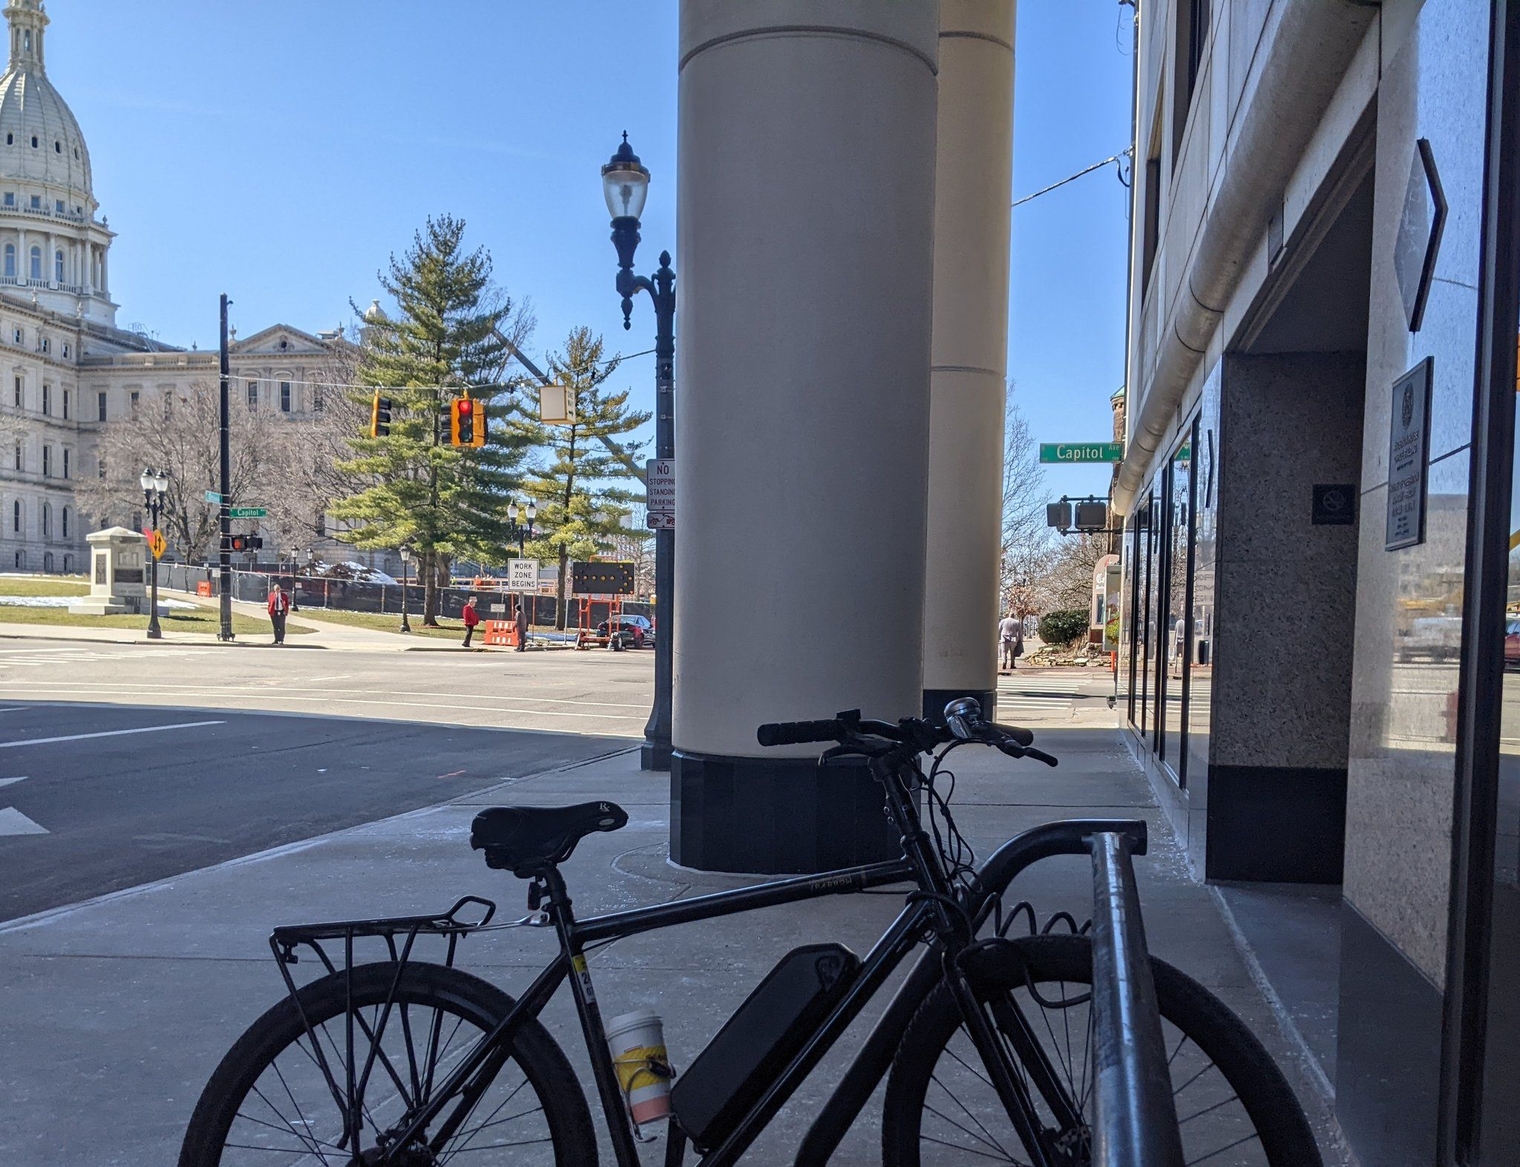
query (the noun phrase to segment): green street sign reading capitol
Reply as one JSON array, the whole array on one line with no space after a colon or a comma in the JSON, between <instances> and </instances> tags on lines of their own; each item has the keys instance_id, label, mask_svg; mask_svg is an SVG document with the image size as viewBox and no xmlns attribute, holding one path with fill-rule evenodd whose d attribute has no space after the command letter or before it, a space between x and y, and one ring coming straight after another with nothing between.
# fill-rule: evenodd
<instances>
[{"instance_id":1,"label":"green street sign reading capitol","mask_svg":"<svg viewBox=\"0 0 1520 1167\"><path fill-rule=\"evenodd\" d=\"M1123 444L1114 442L1091 442L1087 443L1041 443L1039 462L1044 463L1117 463L1123 460Z\"/></svg>"},{"instance_id":2,"label":"green street sign reading capitol","mask_svg":"<svg viewBox=\"0 0 1520 1167\"><path fill-rule=\"evenodd\" d=\"M263 518L267 517L267 508L254 506L229 507L229 517L233 519L242 519Z\"/></svg>"}]
</instances>

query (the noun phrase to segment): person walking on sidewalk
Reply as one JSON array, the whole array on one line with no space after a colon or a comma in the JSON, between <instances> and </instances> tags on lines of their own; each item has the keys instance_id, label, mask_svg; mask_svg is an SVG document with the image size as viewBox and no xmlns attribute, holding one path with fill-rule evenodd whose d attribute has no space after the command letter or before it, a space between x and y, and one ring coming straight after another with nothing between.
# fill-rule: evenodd
<instances>
[{"instance_id":1,"label":"person walking on sidewalk","mask_svg":"<svg viewBox=\"0 0 1520 1167\"><path fill-rule=\"evenodd\" d=\"M1016 669L1016 659L1024 651L1022 621L1011 611L1000 621L999 630L1001 649L1001 667L1004 671Z\"/></svg>"},{"instance_id":2,"label":"person walking on sidewalk","mask_svg":"<svg viewBox=\"0 0 1520 1167\"><path fill-rule=\"evenodd\" d=\"M465 629L463 645L466 649L470 647L473 633L480 620L476 605L476 597L472 595L467 600L462 613L462 617Z\"/></svg>"},{"instance_id":3,"label":"person walking on sidewalk","mask_svg":"<svg viewBox=\"0 0 1520 1167\"><path fill-rule=\"evenodd\" d=\"M519 600L515 613L516 651L525 651L528 632L528 624L527 615L523 603Z\"/></svg>"},{"instance_id":4,"label":"person walking on sidewalk","mask_svg":"<svg viewBox=\"0 0 1520 1167\"><path fill-rule=\"evenodd\" d=\"M275 645L283 645L286 627L286 619L291 602L279 583L275 583L267 601L267 610L272 623Z\"/></svg>"}]
</instances>

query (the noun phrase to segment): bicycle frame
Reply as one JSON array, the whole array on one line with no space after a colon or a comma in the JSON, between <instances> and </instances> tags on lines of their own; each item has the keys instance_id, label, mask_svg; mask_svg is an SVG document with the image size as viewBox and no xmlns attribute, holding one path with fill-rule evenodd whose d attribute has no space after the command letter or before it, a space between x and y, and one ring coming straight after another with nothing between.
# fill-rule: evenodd
<instances>
[{"instance_id":1,"label":"bicycle frame","mask_svg":"<svg viewBox=\"0 0 1520 1167\"><path fill-rule=\"evenodd\" d=\"M466 1118L509 1057L511 1037L524 1022L537 1016L568 978L618 1167L639 1166L633 1129L612 1064L586 956L587 947L655 930L764 908L911 882L907 904L866 956L853 984L763 1095L719 1144L703 1155L696 1167L732 1167L909 953L923 941L930 942L815 1119L797 1154L798 1167L824 1164L886 1072L908 1020L941 979L951 984L966 1024L1020 1137L1030 1146L1043 1146L1044 1136L1030 1125L1035 1111L1027 1086L1009 1070L1006 1053L956 960L991 914L998 897L1020 871L1042 858L1059 854L1086 854L1091 836L1114 831L1126 836L1135 855L1146 851L1146 824L1137 820L1066 820L1033 828L1008 841L980 867L973 896L956 895L912 803L884 757L871 760L887 793L888 808L903 832L901 859L768 882L680 901L576 920L564 878L552 865L536 877L547 901L545 925L556 929L561 950L493 1029L480 1039L428 1101L394 1132L393 1149L406 1147L451 1107L428 1142L440 1150ZM1030 1082L1058 1115L1073 1113L1048 1059L1014 1006L999 1017ZM685 1142L673 1127L668 1138L682 1141L666 1160L678 1163Z\"/></svg>"}]
</instances>

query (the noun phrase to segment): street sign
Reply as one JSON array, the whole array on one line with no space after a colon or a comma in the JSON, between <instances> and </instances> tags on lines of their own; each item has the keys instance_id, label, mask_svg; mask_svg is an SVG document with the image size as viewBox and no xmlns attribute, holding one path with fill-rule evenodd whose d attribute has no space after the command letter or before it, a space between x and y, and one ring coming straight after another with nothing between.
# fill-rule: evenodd
<instances>
[{"instance_id":1,"label":"street sign","mask_svg":"<svg viewBox=\"0 0 1520 1167\"><path fill-rule=\"evenodd\" d=\"M207 490L204 495L204 499L207 503L218 504L222 503L222 496L219 492Z\"/></svg>"},{"instance_id":2,"label":"street sign","mask_svg":"<svg viewBox=\"0 0 1520 1167\"><path fill-rule=\"evenodd\" d=\"M149 540L149 546L155 560L160 559L166 550L166 540L162 530L152 530Z\"/></svg>"},{"instance_id":3,"label":"street sign","mask_svg":"<svg viewBox=\"0 0 1520 1167\"><path fill-rule=\"evenodd\" d=\"M1041 443L1039 462L1044 463L1116 463L1123 460L1123 444L1114 442L1092 442L1088 443Z\"/></svg>"},{"instance_id":4,"label":"street sign","mask_svg":"<svg viewBox=\"0 0 1520 1167\"><path fill-rule=\"evenodd\" d=\"M516 591L537 589L539 565L537 559L523 558L508 559L507 568L507 589Z\"/></svg>"},{"instance_id":5,"label":"street sign","mask_svg":"<svg viewBox=\"0 0 1520 1167\"><path fill-rule=\"evenodd\" d=\"M229 516L233 519L250 519L267 517L267 508L251 506L229 507Z\"/></svg>"},{"instance_id":6,"label":"street sign","mask_svg":"<svg viewBox=\"0 0 1520 1167\"><path fill-rule=\"evenodd\" d=\"M676 508L676 464L673 458L657 458L646 461L646 505L648 516L647 526L651 529L674 529Z\"/></svg>"}]
</instances>

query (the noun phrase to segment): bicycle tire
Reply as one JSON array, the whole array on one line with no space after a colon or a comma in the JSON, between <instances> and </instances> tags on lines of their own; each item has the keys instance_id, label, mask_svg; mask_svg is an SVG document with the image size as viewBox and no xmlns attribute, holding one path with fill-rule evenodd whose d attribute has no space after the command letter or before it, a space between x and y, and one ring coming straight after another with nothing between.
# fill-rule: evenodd
<instances>
[{"instance_id":1,"label":"bicycle tire","mask_svg":"<svg viewBox=\"0 0 1520 1167\"><path fill-rule=\"evenodd\" d=\"M1184 1104L1184 1093L1205 1075L1209 1066L1175 1090L1188 1163L1207 1161L1208 1167L1264 1163L1269 1167L1321 1167L1322 1159L1312 1131L1288 1082L1257 1038L1233 1012L1198 983L1174 967L1153 957L1152 968L1165 1032L1184 1036L1168 1043L1174 1083L1188 1072L1175 1063L1189 1041L1206 1057L1238 1099L1255 1135L1233 1146L1223 1146L1244 1127L1225 1127L1233 1116L1219 1109ZM975 1111L952 1094L936 1070L952 1040L971 1050L969 1038L961 1032L961 1014L943 981L929 994L906 1029L893 1064L884 1100L882 1139L884 1167L924 1167L925 1162L1027 1162L1004 1113L987 1086L987 1105ZM1048 935L1015 940L993 958L996 971L975 987L984 1002L1026 977L1035 985L1091 985L1091 944L1087 937ZM1088 1046L1080 1032L1074 1049L1068 1027L1068 1057L1062 1061L1058 1047L1052 1062L1075 1078L1075 1052ZM1085 1070L1073 1093L1084 1100L1083 1115L1091 1115L1091 1093ZM1082 1005L1085 997L1040 993L1042 997L1062 1003L1063 1013ZM1188 1131L1186 1109L1193 1118L1211 1114L1209 1122ZM952 1050L948 1071L958 1074L966 1062ZM1205 1131L1216 1136L1224 1128L1219 1146L1191 1135ZM1007 1144L985 1123L991 1115L1007 1134ZM941 1094L954 1098L961 1109L940 1102ZM957 1141L967 1153L958 1159L951 1153ZM979 1078L985 1070L975 1061L969 1073ZM1077 1152L1070 1162L1090 1162ZM1051 1026L1052 1045L1058 1041Z\"/></svg>"},{"instance_id":2,"label":"bicycle tire","mask_svg":"<svg viewBox=\"0 0 1520 1167\"><path fill-rule=\"evenodd\" d=\"M234 1147L265 1152L253 1162L268 1162L281 1146L249 1147L235 1138L290 1139L290 1152L315 1164L358 1162L337 1136L321 1138L321 1119L341 1133L341 1112L310 1050L307 1023L328 1037L329 1045L316 1044L332 1061L335 1076L344 1067L343 1048L327 1024L348 1015L348 978L342 970L313 981L298 991L299 1006L288 996L257 1019L225 1055L203 1090L186 1131L178 1167L226 1167L225 1153ZM351 974L354 1015L377 1021L387 1000L394 1002L384 1027L378 1027L382 1051L387 1037L400 1032L404 1041L412 1041L412 1024L399 1022L415 1008L438 1018L458 1018L445 1043L442 1028L428 1021L428 1051L434 1062L423 1085L434 1084L446 1076L445 1055L461 1056L467 1044L452 1045L466 1021L480 1036L494 1027L513 1005L513 999L490 983L452 967L408 962L397 977L397 964L384 962L356 966ZM510 1097L530 1085L542 1110L554 1167L595 1167L597 1142L585 1096L563 1051L536 1019L528 1019L513 1038L511 1058L491 1086L507 1090L513 1063L523 1080ZM267 1103L259 1083L268 1082L273 1093L278 1081L280 1107L288 1094L295 1121L286 1120L287 1132L270 1119L241 1113L256 1092ZM371 1078L384 1090L395 1089L398 1103L408 1080L416 1087L420 1069L414 1061L393 1079L378 1058ZM470 1141L489 1125L502 1126L518 1118L526 1100L503 1119L492 1113L472 1135L470 1126L493 1097L489 1093L455 1135ZM299 1072L303 1095L323 1101L323 1111L312 1110L318 1121L309 1121L290 1083L292 1065ZM492 1146L468 1145L468 1164L523 1161L506 1149L499 1159L489 1154ZM435 1158L400 1154L399 1163L435 1162ZM379 1125L369 1106L371 1100L360 1099L365 1115ZM453 1160L447 1146L436 1162ZM356 1042L353 1062L361 1066L361 1052ZM235 1124L253 1135L232 1134ZM413 1096L428 1096L420 1086ZM540 1148L545 1139L529 1140Z\"/></svg>"}]
</instances>

